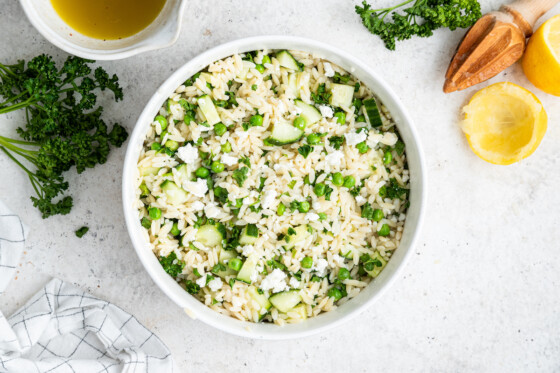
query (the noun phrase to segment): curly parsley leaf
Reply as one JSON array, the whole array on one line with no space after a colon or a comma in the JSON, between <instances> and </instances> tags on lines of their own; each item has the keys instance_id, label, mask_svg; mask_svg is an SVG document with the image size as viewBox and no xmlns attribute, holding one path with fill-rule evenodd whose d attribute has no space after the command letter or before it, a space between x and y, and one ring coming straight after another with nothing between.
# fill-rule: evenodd
<instances>
[{"instance_id":1,"label":"curly parsley leaf","mask_svg":"<svg viewBox=\"0 0 560 373\"><path fill-rule=\"evenodd\" d=\"M177 259L175 252L171 252L167 257L159 257L159 261L165 271L174 278L181 274L185 264L184 262Z\"/></svg>"},{"instance_id":2,"label":"curly parsley leaf","mask_svg":"<svg viewBox=\"0 0 560 373\"><path fill-rule=\"evenodd\" d=\"M307 158L309 154L313 151L313 147L309 145L303 145L298 148L298 152L305 158Z\"/></svg>"},{"instance_id":3,"label":"curly parsley leaf","mask_svg":"<svg viewBox=\"0 0 560 373\"><path fill-rule=\"evenodd\" d=\"M413 36L428 37L432 35L434 30L442 27L451 29L471 27L481 16L480 5L477 0L408 0L394 6L386 8L374 9L364 0L361 6L357 5L355 8L356 12L361 18L363 24L369 31L382 39L387 49L394 51L397 41L409 39ZM411 3L413 4L407 8L402 7ZM402 13L397 12L401 9Z\"/></svg>"},{"instance_id":4,"label":"curly parsley leaf","mask_svg":"<svg viewBox=\"0 0 560 373\"><path fill-rule=\"evenodd\" d=\"M241 188L248 177L249 169L249 168L245 166L233 172L232 176L234 180L236 180L237 183Z\"/></svg>"},{"instance_id":5,"label":"curly parsley leaf","mask_svg":"<svg viewBox=\"0 0 560 373\"><path fill-rule=\"evenodd\" d=\"M318 86L317 91L316 93L311 93L311 97L315 104L329 104L329 100L332 95L330 92L327 92L325 83L323 83Z\"/></svg>"}]
</instances>

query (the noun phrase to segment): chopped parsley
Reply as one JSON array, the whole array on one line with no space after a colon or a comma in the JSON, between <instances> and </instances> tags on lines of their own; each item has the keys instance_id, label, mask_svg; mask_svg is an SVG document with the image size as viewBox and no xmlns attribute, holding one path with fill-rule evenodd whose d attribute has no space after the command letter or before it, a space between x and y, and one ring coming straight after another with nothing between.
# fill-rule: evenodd
<instances>
[{"instance_id":1,"label":"chopped parsley","mask_svg":"<svg viewBox=\"0 0 560 373\"><path fill-rule=\"evenodd\" d=\"M329 100L332 95L332 94L326 91L326 87L325 83L323 83L319 85L319 86L316 93L311 93L311 97L313 101L317 104L328 104Z\"/></svg>"},{"instance_id":2,"label":"chopped parsley","mask_svg":"<svg viewBox=\"0 0 560 373\"><path fill-rule=\"evenodd\" d=\"M241 188L248 177L249 169L248 167L241 167L243 168L237 170L233 172L232 176L234 180L236 180L237 183Z\"/></svg>"},{"instance_id":3,"label":"chopped parsley","mask_svg":"<svg viewBox=\"0 0 560 373\"><path fill-rule=\"evenodd\" d=\"M307 158L309 154L313 151L313 147L309 145L303 145L298 148L298 152L305 158Z\"/></svg>"},{"instance_id":4,"label":"chopped parsley","mask_svg":"<svg viewBox=\"0 0 560 373\"><path fill-rule=\"evenodd\" d=\"M197 294L200 290L200 286L194 282L189 280L186 280L184 283L185 287L187 292L194 295L195 294Z\"/></svg>"},{"instance_id":5,"label":"chopped parsley","mask_svg":"<svg viewBox=\"0 0 560 373\"><path fill-rule=\"evenodd\" d=\"M342 136L333 136L329 138L329 142L331 146L335 148L336 150L340 149L344 141L344 137Z\"/></svg>"},{"instance_id":6,"label":"chopped parsley","mask_svg":"<svg viewBox=\"0 0 560 373\"><path fill-rule=\"evenodd\" d=\"M82 227L75 231L75 233L78 238L82 238L89 230L89 227L85 226ZM151 228L151 224L150 222L150 226Z\"/></svg>"},{"instance_id":7,"label":"chopped parsley","mask_svg":"<svg viewBox=\"0 0 560 373\"><path fill-rule=\"evenodd\" d=\"M180 273L181 274L185 264L184 262L177 259L175 252L171 252L167 257L159 257L159 261L165 271L166 272L173 277L177 277Z\"/></svg>"}]
</instances>

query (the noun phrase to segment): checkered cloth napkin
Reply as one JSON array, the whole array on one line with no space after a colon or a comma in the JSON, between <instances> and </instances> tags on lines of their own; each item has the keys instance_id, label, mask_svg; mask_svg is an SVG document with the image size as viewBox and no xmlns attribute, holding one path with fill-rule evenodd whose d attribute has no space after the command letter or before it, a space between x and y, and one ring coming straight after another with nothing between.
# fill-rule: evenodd
<instances>
[{"instance_id":1,"label":"checkered cloth napkin","mask_svg":"<svg viewBox=\"0 0 560 373\"><path fill-rule=\"evenodd\" d=\"M7 319L0 311L0 372L19 373L37 373L49 372L54 373L125 372L130 373L135 372L174 372L174 364L168 349L161 340L142 325L131 315L113 304L99 299L77 288L58 279L53 279L23 307ZM26 229L18 217L10 212L4 204L0 201L0 296L13 276L25 243Z\"/></svg>"}]
</instances>

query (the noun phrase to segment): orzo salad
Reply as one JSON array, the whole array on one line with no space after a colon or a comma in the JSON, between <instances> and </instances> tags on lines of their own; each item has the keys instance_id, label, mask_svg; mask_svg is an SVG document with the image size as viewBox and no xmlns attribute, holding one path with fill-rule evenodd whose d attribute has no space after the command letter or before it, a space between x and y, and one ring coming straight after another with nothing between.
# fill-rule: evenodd
<instances>
[{"instance_id":1,"label":"orzo salad","mask_svg":"<svg viewBox=\"0 0 560 373\"><path fill-rule=\"evenodd\" d=\"M282 324L296 322L332 310L355 296L383 270L400 241L408 208L409 176L405 156L405 149L390 114L374 94L353 76L331 62L305 52L278 50L238 54L215 62L186 81L165 102L149 128L138 163L137 189L139 217L147 241L163 267L183 288L213 310L241 320Z\"/></svg>"}]
</instances>

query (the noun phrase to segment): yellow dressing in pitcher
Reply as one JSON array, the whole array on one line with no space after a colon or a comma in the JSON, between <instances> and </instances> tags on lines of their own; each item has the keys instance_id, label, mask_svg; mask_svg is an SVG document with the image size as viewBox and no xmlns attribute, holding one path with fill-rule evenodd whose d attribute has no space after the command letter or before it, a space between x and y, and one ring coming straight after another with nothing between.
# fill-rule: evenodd
<instances>
[{"instance_id":1,"label":"yellow dressing in pitcher","mask_svg":"<svg viewBox=\"0 0 560 373\"><path fill-rule=\"evenodd\" d=\"M60 17L71 27L80 33L93 38L107 40L113 40L125 38L135 34L142 30L155 20L162 9L166 0L51 0L52 5Z\"/></svg>"}]
</instances>

